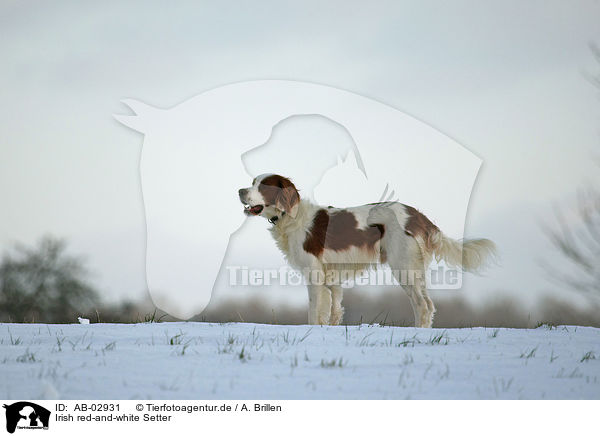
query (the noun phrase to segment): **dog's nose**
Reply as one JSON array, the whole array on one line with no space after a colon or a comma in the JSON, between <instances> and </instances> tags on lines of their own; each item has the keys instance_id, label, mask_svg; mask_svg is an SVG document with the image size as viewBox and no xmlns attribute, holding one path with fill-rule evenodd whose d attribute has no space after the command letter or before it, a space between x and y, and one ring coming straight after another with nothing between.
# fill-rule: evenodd
<instances>
[{"instance_id":1,"label":"dog's nose","mask_svg":"<svg viewBox=\"0 0 600 436\"><path fill-rule=\"evenodd\" d=\"M243 189L239 189L238 193L241 200L242 199L246 196L248 190L241 188Z\"/></svg>"}]
</instances>

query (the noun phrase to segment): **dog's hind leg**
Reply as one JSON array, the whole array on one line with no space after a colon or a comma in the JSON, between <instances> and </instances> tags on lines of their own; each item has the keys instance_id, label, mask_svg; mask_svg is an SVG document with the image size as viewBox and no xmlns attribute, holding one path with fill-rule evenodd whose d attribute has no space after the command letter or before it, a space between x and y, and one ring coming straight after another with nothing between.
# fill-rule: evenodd
<instances>
[{"instance_id":1,"label":"dog's hind leg","mask_svg":"<svg viewBox=\"0 0 600 436\"><path fill-rule=\"evenodd\" d=\"M396 266L392 266L392 271L394 276L403 289L404 289L410 300L414 315L415 325L417 327L428 328L432 326L434 309L433 304L426 292L424 270L413 268L406 269L405 267L402 269Z\"/></svg>"},{"instance_id":2,"label":"dog's hind leg","mask_svg":"<svg viewBox=\"0 0 600 436\"><path fill-rule=\"evenodd\" d=\"M435 307L433 302L429 296L427 290L426 282L424 278L423 280L421 289L422 295L426 302L430 318L429 328L430 327L431 327L435 313Z\"/></svg>"},{"instance_id":3,"label":"dog's hind leg","mask_svg":"<svg viewBox=\"0 0 600 436\"><path fill-rule=\"evenodd\" d=\"M416 327L431 327L433 319L434 309L433 303L427 294L425 278L425 269L423 256L421 250L416 241L412 236L397 232L388 232L391 233L382 243L387 256L387 261L395 278L407 294L410 300L414 315Z\"/></svg>"},{"instance_id":4,"label":"dog's hind leg","mask_svg":"<svg viewBox=\"0 0 600 436\"><path fill-rule=\"evenodd\" d=\"M415 327L429 328L432 326L434 310L433 305L429 297L424 297L422 291L423 289L422 284L415 283L414 285L403 285L403 287L410 299L415 319Z\"/></svg>"},{"instance_id":5,"label":"dog's hind leg","mask_svg":"<svg viewBox=\"0 0 600 436\"><path fill-rule=\"evenodd\" d=\"M417 327L428 328L432 326L434 310L433 303L427 294L425 284L425 271L421 268L414 268L403 269L392 267L392 271L396 279L407 294L410 300L414 315L415 325Z\"/></svg>"}]
</instances>

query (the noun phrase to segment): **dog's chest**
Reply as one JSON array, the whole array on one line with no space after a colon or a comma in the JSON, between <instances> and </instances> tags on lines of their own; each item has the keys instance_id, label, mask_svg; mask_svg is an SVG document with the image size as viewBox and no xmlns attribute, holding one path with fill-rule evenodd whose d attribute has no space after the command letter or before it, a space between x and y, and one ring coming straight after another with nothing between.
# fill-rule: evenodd
<instances>
[{"instance_id":1,"label":"dog's chest","mask_svg":"<svg viewBox=\"0 0 600 436\"><path fill-rule=\"evenodd\" d=\"M298 228L292 229L288 228L284 228L284 226L275 225L270 230L278 248L279 248L288 262L294 267L298 267L299 259L303 257L299 250L302 250L302 243L306 236L306 231Z\"/></svg>"},{"instance_id":2,"label":"dog's chest","mask_svg":"<svg viewBox=\"0 0 600 436\"><path fill-rule=\"evenodd\" d=\"M275 241L277 246L282 252L284 256L288 257L290 253L289 247L290 247L288 234L282 230L279 226L275 225L270 229L270 231Z\"/></svg>"}]
</instances>

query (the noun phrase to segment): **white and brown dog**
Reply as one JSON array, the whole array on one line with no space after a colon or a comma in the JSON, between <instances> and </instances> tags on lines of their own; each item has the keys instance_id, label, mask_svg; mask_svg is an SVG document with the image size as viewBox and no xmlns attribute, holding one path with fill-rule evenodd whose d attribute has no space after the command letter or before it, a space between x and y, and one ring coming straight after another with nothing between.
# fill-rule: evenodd
<instances>
[{"instance_id":1,"label":"white and brown dog","mask_svg":"<svg viewBox=\"0 0 600 436\"><path fill-rule=\"evenodd\" d=\"M351 269L356 275L377 264L389 264L395 278L408 294L412 305L417 327L431 327L435 310L425 285L425 272L433 257L438 261L443 259L447 264L461 267L466 271L474 271L481 267L489 255L493 255L495 250L494 243L486 239L459 241L447 237L426 217L414 208L395 202L376 203L342 209L331 207L322 207L301 199L295 185L287 178L273 174L264 174L254 179L251 187L238 190L240 199L245 206L244 212L248 215L266 217L273 225L270 230L277 244L291 266L303 272L308 283L309 301L308 324L326 324L337 325L342 321L343 313L342 301L343 291L336 272ZM402 271L412 272L409 280L401 276ZM315 276L326 279L314 280Z\"/></svg>"}]
</instances>

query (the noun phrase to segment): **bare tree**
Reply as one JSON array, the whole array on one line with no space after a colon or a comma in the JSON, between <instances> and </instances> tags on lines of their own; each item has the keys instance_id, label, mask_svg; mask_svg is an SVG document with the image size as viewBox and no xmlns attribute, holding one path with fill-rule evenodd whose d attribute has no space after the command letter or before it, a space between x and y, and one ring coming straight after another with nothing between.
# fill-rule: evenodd
<instances>
[{"instance_id":1,"label":"bare tree","mask_svg":"<svg viewBox=\"0 0 600 436\"><path fill-rule=\"evenodd\" d=\"M577 200L577 220L573 223L569 224L561 211L557 211L558 229L545 229L551 242L572 268L572 273L563 273L564 268L546 268L550 275L561 283L566 285L570 288L583 293L593 298L596 303L600 302L600 191L593 185L579 190ZM600 89L600 74L585 74L587 80L596 87ZM600 65L600 49L596 44L590 43L590 50Z\"/></svg>"},{"instance_id":2,"label":"bare tree","mask_svg":"<svg viewBox=\"0 0 600 436\"><path fill-rule=\"evenodd\" d=\"M25 322L73 322L77 320L77 316L94 306L98 301L97 293L87 282L88 272L81 257L68 256L65 252L66 245L64 241L51 237L43 237L34 249L18 244L13 251L5 254L0 265L0 321Z\"/></svg>"},{"instance_id":3,"label":"bare tree","mask_svg":"<svg viewBox=\"0 0 600 436\"><path fill-rule=\"evenodd\" d=\"M569 268L554 268L546 266L548 273L556 280L572 289L590 296L595 300L600 298L600 192L591 187L587 189L579 191L578 200L577 219L574 224L569 224L560 211L557 211L558 229L545 229L552 243L557 248L563 259L567 261L571 268L572 272L560 272Z\"/></svg>"}]
</instances>

